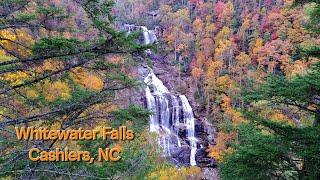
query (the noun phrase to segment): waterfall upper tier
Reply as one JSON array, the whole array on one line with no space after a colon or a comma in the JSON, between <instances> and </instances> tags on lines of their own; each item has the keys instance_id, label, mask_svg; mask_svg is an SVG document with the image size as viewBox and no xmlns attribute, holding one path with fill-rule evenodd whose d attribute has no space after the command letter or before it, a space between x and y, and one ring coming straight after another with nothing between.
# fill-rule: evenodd
<instances>
[{"instance_id":1,"label":"waterfall upper tier","mask_svg":"<svg viewBox=\"0 0 320 180\"><path fill-rule=\"evenodd\" d=\"M147 45L152 44L158 41L156 34L156 31L154 30L149 30L147 27L143 26L139 26L131 24L124 24L124 26L123 27L125 31L129 34L134 31L142 31L144 41L143 44Z\"/></svg>"}]
</instances>

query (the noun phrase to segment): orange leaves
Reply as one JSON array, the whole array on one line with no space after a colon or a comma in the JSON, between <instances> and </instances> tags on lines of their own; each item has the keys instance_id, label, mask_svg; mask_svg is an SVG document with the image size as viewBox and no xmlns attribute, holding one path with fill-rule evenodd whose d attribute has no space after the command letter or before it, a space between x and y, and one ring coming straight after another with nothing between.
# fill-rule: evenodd
<instances>
[{"instance_id":1,"label":"orange leaves","mask_svg":"<svg viewBox=\"0 0 320 180\"><path fill-rule=\"evenodd\" d=\"M63 67L63 63L60 61L48 59L49 60L46 60L40 65L35 68L35 71L38 73L44 73L45 71L49 71L49 72L61 70Z\"/></svg>"},{"instance_id":2,"label":"orange leaves","mask_svg":"<svg viewBox=\"0 0 320 180\"><path fill-rule=\"evenodd\" d=\"M256 52L257 54L259 50L263 45L263 39L261 38L257 38L255 41L254 47L253 47L252 51L255 55Z\"/></svg>"},{"instance_id":3,"label":"orange leaves","mask_svg":"<svg viewBox=\"0 0 320 180\"><path fill-rule=\"evenodd\" d=\"M196 63L197 67L202 68L204 67L206 61L205 57L205 53L204 55L203 51L198 51L196 54Z\"/></svg>"},{"instance_id":4,"label":"orange leaves","mask_svg":"<svg viewBox=\"0 0 320 180\"><path fill-rule=\"evenodd\" d=\"M204 25L201 19L197 18L193 23L193 32L195 33L199 33L203 31L203 27Z\"/></svg>"},{"instance_id":5,"label":"orange leaves","mask_svg":"<svg viewBox=\"0 0 320 180\"><path fill-rule=\"evenodd\" d=\"M82 84L87 88L92 89L97 91L103 89L104 84L102 80L98 77L94 75L90 74L85 78L84 77Z\"/></svg>"},{"instance_id":6,"label":"orange leaves","mask_svg":"<svg viewBox=\"0 0 320 180\"><path fill-rule=\"evenodd\" d=\"M228 147L227 146L228 141L235 140L237 136L237 134L235 133L225 133L220 131L220 132L217 133L217 136L215 140L216 144L215 146L210 146L208 150L209 152L209 157L211 157L218 161L218 162L222 162L223 160L223 155L226 153L232 152L233 151L232 148Z\"/></svg>"},{"instance_id":7,"label":"orange leaves","mask_svg":"<svg viewBox=\"0 0 320 180\"><path fill-rule=\"evenodd\" d=\"M242 123L245 123L246 121L246 120L239 111L235 110L231 105L232 101L231 100L227 95L223 94L222 95L222 100L221 107L224 111L227 116L231 120L233 125L236 126L237 126Z\"/></svg>"},{"instance_id":8,"label":"orange leaves","mask_svg":"<svg viewBox=\"0 0 320 180\"><path fill-rule=\"evenodd\" d=\"M223 94L222 95L222 99L221 97L222 101L221 105L222 109L226 110L231 108L231 100L227 95Z\"/></svg>"},{"instance_id":9,"label":"orange leaves","mask_svg":"<svg viewBox=\"0 0 320 180\"><path fill-rule=\"evenodd\" d=\"M43 69L46 71L54 71L58 70L62 67L62 63L58 61L53 61L47 60L45 61L44 61L43 65Z\"/></svg>"},{"instance_id":10,"label":"orange leaves","mask_svg":"<svg viewBox=\"0 0 320 180\"><path fill-rule=\"evenodd\" d=\"M207 37L205 38L204 38L200 41L201 45L201 48L207 60L212 59L213 52L212 51L214 47L214 42L211 38Z\"/></svg>"},{"instance_id":11,"label":"orange leaves","mask_svg":"<svg viewBox=\"0 0 320 180\"><path fill-rule=\"evenodd\" d=\"M221 70L223 66L223 62L219 60L215 61L211 61L210 60L208 69L207 73L207 77L209 78L212 78L217 76L219 71Z\"/></svg>"},{"instance_id":12,"label":"orange leaves","mask_svg":"<svg viewBox=\"0 0 320 180\"><path fill-rule=\"evenodd\" d=\"M192 76L196 78L200 78L203 74L203 70L199 68L195 67L196 68L193 68L191 72Z\"/></svg>"},{"instance_id":13,"label":"orange leaves","mask_svg":"<svg viewBox=\"0 0 320 180\"><path fill-rule=\"evenodd\" d=\"M82 69L79 68L74 70L73 69L72 76L76 82L85 88L97 91L102 90L104 86L104 83L102 79L96 75L92 74L87 72Z\"/></svg>"}]
</instances>

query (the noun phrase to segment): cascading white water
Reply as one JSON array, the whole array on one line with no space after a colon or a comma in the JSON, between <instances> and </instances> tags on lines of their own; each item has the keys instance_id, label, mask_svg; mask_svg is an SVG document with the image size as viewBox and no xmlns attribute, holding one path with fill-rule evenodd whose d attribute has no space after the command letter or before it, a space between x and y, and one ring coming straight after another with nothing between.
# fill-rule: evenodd
<instances>
[{"instance_id":1,"label":"cascading white water","mask_svg":"<svg viewBox=\"0 0 320 180\"><path fill-rule=\"evenodd\" d=\"M153 113L150 117L150 131L159 133L159 145L163 148L165 156L170 156L171 148L175 146L181 147L181 142L180 138L178 134L179 131L177 127L182 126L178 124L181 124L186 127L186 137L190 145L191 152L190 153L190 165L195 166L196 164L195 156L197 149L197 140L195 136L195 121L192 109L185 95L174 95L169 92L160 79L159 80L150 68L149 71L149 75L143 80L147 84L146 91L147 106ZM180 111L182 111L182 116L180 116ZM181 102L181 106L179 105L179 101Z\"/></svg>"},{"instance_id":2,"label":"cascading white water","mask_svg":"<svg viewBox=\"0 0 320 180\"><path fill-rule=\"evenodd\" d=\"M144 44L149 45L147 44L151 44L157 41L157 38L153 30L148 30L148 28L144 26L139 26L143 32L144 40Z\"/></svg>"},{"instance_id":3,"label":"cascading white water","mask_svg":"<svg viewBox=\"0 0 320 180\"><path fill-rule=\"evenodd\" d=\"M192 108L191 107L185 95L180 95L180 98L182 102L182 104L184 115L184 122L187 126L187 138L189 139L191 150L190 160L190 164L193 166L196 165L195 156L197 149L197 144L195 136L195 121Z\"/></svg>"}]
</instances>

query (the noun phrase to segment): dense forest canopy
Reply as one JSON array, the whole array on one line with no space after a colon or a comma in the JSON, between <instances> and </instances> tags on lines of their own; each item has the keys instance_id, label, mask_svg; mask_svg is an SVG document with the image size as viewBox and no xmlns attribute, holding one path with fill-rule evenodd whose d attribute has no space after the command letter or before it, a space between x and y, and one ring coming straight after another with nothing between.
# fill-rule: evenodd
<instances>
[{"instance_id":1,"label":"dense forest canopy","mask_svg":"<svg viewBox=\"0 0 320 180\"><path fill-rule=\"evenodd\" d=\"M178 74L175 91L187 94L193 101L195 111L217 127L218 131L215 140L216 145L208 147L209 157L217 161L221 179L320 179L320 151L320 23L320 0L305 1L301 0L258 0L252 1L240 0L106 0L2 0L0 6L0 177L10 179L73 178L96 179L179 179L203 179L203 169L196 167L178 167L161 157L155 134L148 132L148 118L151 112L142 107L128 103L128 97L119 98L119 94L143 86L136 72L139 63L151 65L159 62L152 62L144 51L150 48L163 59L157 60L173 68L175 72L165 72ZM66 129L83 127L97 129L105 125L116 126L125 125L139 132L133 142L85 141L78 142L66 141L17 141L13 127L44 126L54 129ZM116 146L124 149L122 161L114 164L108 162L89 164L85 162L77 163L64 162L54 163L32 162L28 160L28 148L35 147L44 150L67 147L77 149L89 149L93 152L97 147ZM138 43L139 33L128 33L121 31L124 24L133 24L155 29L159 41L152 45L142 45Z\"/></svg>"}]
</instances>

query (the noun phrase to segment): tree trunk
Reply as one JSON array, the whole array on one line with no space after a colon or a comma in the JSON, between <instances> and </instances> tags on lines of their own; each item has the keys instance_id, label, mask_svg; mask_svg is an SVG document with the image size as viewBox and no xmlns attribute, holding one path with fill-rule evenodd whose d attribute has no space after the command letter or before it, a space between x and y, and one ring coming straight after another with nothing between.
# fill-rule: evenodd
<instances>
[{"instance_id":1,"label":"tree trunk","mask_svg":"<svg viewBox=\"0 0 320 180\"><path fill-rule=\"evenodd\" d=\"M206 116L208 117L209 116L210 108L210 96L208 92L206 92L206 101L207 99L206 108Z\"/></svg>"}]
</instances>

